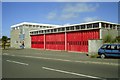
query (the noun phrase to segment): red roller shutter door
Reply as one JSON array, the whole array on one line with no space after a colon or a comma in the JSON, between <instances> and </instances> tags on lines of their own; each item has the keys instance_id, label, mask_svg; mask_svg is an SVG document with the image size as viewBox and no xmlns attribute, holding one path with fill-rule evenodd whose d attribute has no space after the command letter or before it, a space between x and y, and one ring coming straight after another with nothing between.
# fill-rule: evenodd
<instances>
[{"instance_id":1,"label":"red roller shutter door","mask_svg":"<svg viewBox=\"0 0 120 80\"><path fill-rule=\"evenodd\" d=\"M44 47L44 35L42 34L43 35L38 35L38 48L39 48L43 49Z\"/></svg>"},{"instance_id":2,"label":"red roller shutter door","mask_svg":"<svg viewBox=\"0 0 120 80\"><path fill-rule=\"evenodd\" d=\"M32 36L31 37L31 48L44 48L44 35L34 35Z\"/></svg>"},{"instance_id":3,"label":"red roller shutter door","mask_svg":"<svg viewBox=\"0 0 120 80\"><path fill-rule=\"evenodd\" d=\"M67 35L67 50L70 51L75 51L84 52L88 52L88 40L93 39L99 39L99 30L86 30L86 31L72 32L68 32Z\"/></svg>"},{"instance_id":4,"label":"red roller shutter door","mask_svg":"<svg viewBox=\"0 0 120 80\"><path fill-rule=\"evenodd\" d=\"M65 43L65 34L63 33L56 33L54 34L47 34L46 37L46 42L50 43L48 44L46 44L46 49L50 49L59 50L65 50L64 41Z\"/></svg>"}]
</instances>

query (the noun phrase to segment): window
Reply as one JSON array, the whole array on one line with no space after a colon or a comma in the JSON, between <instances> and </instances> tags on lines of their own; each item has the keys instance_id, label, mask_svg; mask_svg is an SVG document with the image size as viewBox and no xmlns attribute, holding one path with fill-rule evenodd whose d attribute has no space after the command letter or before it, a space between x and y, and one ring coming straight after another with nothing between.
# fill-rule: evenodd
<instances>
[{"instance_id":1,"label":"window","mask_svg":"<svg viewBox=\"0 0 120 80\"><path fill-rule=\"evenodd\" d=\"M102 27L104 27L105 29L106 25L105 23L104 23L102 23Z\"/></svg>"},{"instance_id":2,"label":"window","mask_svg":"<svg viewBox=\"0 0 120 80\"><path fill-rule=\"evenodd\" d=\"M61 31L60 27L59 29L58 27L58 31Z\"/></svg>"},{"instance_id":3,"label":"window","mask_svg":"<svg viewBox=\"0 0 120 80\"><path fill-rule=\"evenodd\" d=\"M116 29L116 25L113 25L113 29Z\"/></svg>"},{"instance_id":4,"label":"window","mask_svg":"<svg viewBox=\"0 0 120 80\"><path fill-rule=\"evenodd\" d=\"M111 49L111 45L109 45L105 48L107 49Z\"/></svg>"},{"instance_id":5,"label":"window","mask_svg":"<svg viewBox=\"0 0 120 80\"><path fill-rule=\"evenodd\" d=\"M51 32L53 32L53 29L51 29Z\"/></svg>"},{"instance_id":6,"label":"window","mask_svg":"<svg viewBox=\"0 0 120 80\"><path fill-rule=\"evenodd\" d=\"M34 33L35 34L36 34L35 30Z\"/></svg>"},{"instance_id":7,"label":"window","mask_svg":"<svg viewBox=\"0 0 120 80\"><path fill-rule=\"evenodd\" d=\"M35 27L35 25L32 26Z\"/></svg>"},{"instance_id":8,"label":"window","mask_svg":"<svg viewBox=\"0 0 120 80\"><path fill-rule=\"evenodd\" d=\"M58 31L64 31L66 29L64 28L58 28Z\"/></svg>"},{"instance_id":9,"label":"window","mask_svg":"<svg viewBox=\"0 0 120 80\"><path fill-rule=\"evenodd\" d=\"M41 28L42 28L42 26L38 26Z\"/></svg>"},{"instance_id":10,"label":"window","mask_svg":"<svg viewBox=\"0 0 120 80\"><path fill-rule=\"evenodd\" d=\"M120 50L120 46L118 45L111 45L111 49L114 50Z\"/></svg>"},{"instance_id":11,"label":"window","mask_svg":"<svg viewBox=\"0 0 120 80\"><path fill-rule=\"evenodd\" d=\"M54 29L54 32L58 31L56 30L58 29Z\"/></svg>"},{"instance_id":12,"label":"window","mask_svg":"<svg viewBox=\"0 0 120 80\"><path fill-rule=\"evenodd\" d=\"M117 50L120 50L120 45L117 45Z\"/></svg>"},{"instance_id":13,"label":"window","mask_svg":"<svg viewBox=\"0 0 120 80\"><path fill-rule=\"evenodd\" d=\"M110 29L112 29L112 24L110 24Z\"/></svg>"},{"instance_id":14,"label":"window","mask_svg":"<svg viewBox=\"0 0 120 80\"><path fill-rule=\"evenodd\" d=\"M70 30L74 30L74 26L72 26L71 25Z\"/></svg>"},{"instance_id":15,"label":"window","mask_svg":"<svg viewBox=\"0 0 120 80\"><path fill-rule=\"evenodd\" d=\"M74 26L77 28L75 29L80 29L80 27L78 26Z\"/></svg>"},{"instance_id":16,"label":"window","mask_svg":"<svg viewBox=\"0 0 120 80\"><path fill-rule=\"evenodd\" d=\"M32 25L29 25L29 27L32 27Z\"/></svg>"},{"instance_id":17,"label":"window","mask_svg":"<svg viewBox=\"0 0 120 80\"><path fill-rule=\"evenodd\" d=\"M36 34L38 34L38 31L36 31Z\"/></svg>"},{"instance_id":18,"label":"window","mask_svg":"<svg viewBox=\"0 0 120 80\"><path fill-rule=\"evenodd\" d=\"M40 32L43 33L43 30Z\"/></svg>"},{"instance_id":19,"label":"window","mask_svg":"<svg viewBox=\"0 0 120 80\"><path fill-rule=\"evenodd\" d=\"M49 28L49 26L45 27L48 28Z\"/></svg>"},{"instance_id":20,"label":"window","mask_svg":"<svg viewBox=\"0 0 120 80\"><path fill-rule=\"evenodd\" d=\"M65 29L65 28L61 28L63 32Z\"/></svg>"},{"instance_id":21,"label":"window","mask_svg":"<svg viewBox=\"0 0 120 80\"><path fill-rule=\"evenodd\" d=\"M45 32L46 34L46 29Z\"/></svg>"},{"instance_id":22,"label":"window","mask_svg":"<svg viewBox=\"0 0 120 80\"><path fill-rule=\"evenodd\" d=\"M69 27L66 27L66 30L69 30Z\"/></svg>"},{"instance_id":23,"label":"window","mask_svg":"<svg viewBox=\"0 0 120 80\"><path fill-rule=\"evenodd\" d=\"M51 30L47 30L48 34L50 31Z\"/></svg>"},{"instance_id":24,"label":"window","mask_svg":"<svg viewBox=\"0 0 120 80\"><path fill-rule=\"evenodd\" d=\"M36 33L38 32L34 31L35 34L38 34Z\"/></svg>"},{"instance_id":25,"label":"window","mask_svg":"<svg viewBox=\"0 0 120 80\"><path fill-rule=\"evenodd\" d=\"M111 48L112 50L117 49L117 45L111 45Z\"/></svg>"},{"instance_id":26,"label":"window","mask_svg":"<svg viewBox=\"0 0 120 80\"><path fill-rule=\"evenodd\" d=\"M38 31L38 33L41 33L41 31Z\"/></svg>"},{"instance_id":27,"label":"window","mask_svg":"<svg viewBox=\"0 0 120 80\"><path fill-rule=\"evenodd\" d=\"M104 45L100 48L102 49L106 49L107 45Z\"/></svg>"},{"instance_id":28,"label":"window","mask_svg":"<svg viewBox=\"0 0 120 80\"><path fill-rule=\"evenodd\" d=\"M117 30L120 30L120 26L118 24L117 26Z\"/></svg>"},{"instance_id":29,"label":"window","mask_svg":"<svg viewBox=\"0 0 120 80\"><path fill-rule=\"evenodd\" d=\"M85 29L85 25L81 25L81 29Z\"/></svg>"},{"instance_id":30,"label":"window","mask_svg":"<svg viewBox=\"0 0 120 80\"><path fill-rule=\"evenodd\" d=\"M98 28L99 27L99 23L94 23L93 26L93 28Z\"/></svg>"},{"instance_id":31,"label":"window","mask_svg":"<svg viewBox=\"0 0 120 80\"><path fill-rule=\"evenodd\" d=\"M87 28L92 28L92 24L87 24Z\"/></svg>"},{"instance_id":32,"label":"window","mask_svg":"<svg viewBox=\"0 0 120 80\"><path fill-rule=\"evenodd\" d=\"M109 24L106 24L106 28L109 28Z\"/></svg>"}]
</instances>

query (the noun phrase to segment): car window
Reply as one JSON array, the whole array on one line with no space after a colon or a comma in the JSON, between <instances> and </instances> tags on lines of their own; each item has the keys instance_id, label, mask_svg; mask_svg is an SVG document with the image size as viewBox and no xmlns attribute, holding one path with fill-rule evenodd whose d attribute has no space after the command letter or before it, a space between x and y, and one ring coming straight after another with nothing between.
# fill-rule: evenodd
<instances>
[{"instance_id":1,"label":"car window","mask_svg":"<svg viewBox=\"0 0 120 80\"><path fill-rule=\"evenodd\" d=\"M113 50L117 50L117 45L111 45L111 49Z\"/></svg>"},{"instance_id":2,"label":"car window","mask_svg":"<svg viewBox=\"0 0 120 80\"><path fill-rule=\"evenodd\" d=\"M117 50L120 50L120 45L117 45Z\"/></svg>"},{"instance_id":3,"label":"car window","mask_svg":"<svg viewBox=\"0 0 120 80\"><path fill-rule=\"evenodd\" d=\"M100 48L103 49L115 50L120 50L120 45L104 45Z\"/></svg>"},{"instance_id":4,"label":"car window","mask_svg":"<svg viewBox=\"0 0 120 80\"><path fill-rule=\"evenodd\" d=\"M107 45L106 49L111 49L111 45Z\"/></svg>"},{"instance_id":5,"label":"car window","mask_svg":"<svg viewBox=\"0 0 120 80\"><path fill-rule=\"evenodd\" d=\"M106 49L107 45L104 45L100 48L102 49Z\"/></svg>"}]
</instances>

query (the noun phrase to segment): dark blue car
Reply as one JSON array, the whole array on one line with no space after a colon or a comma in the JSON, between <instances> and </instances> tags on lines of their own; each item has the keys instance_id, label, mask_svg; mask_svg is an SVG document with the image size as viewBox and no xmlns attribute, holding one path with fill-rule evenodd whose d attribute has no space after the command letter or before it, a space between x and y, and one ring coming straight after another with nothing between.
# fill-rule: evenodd
<instances>
[{"instance_id":1,"label":"dark blue car","mask_svg":"<svg viewBox=\"0 0 120 80\"><path fill-rule=\"evenodd\" d=\"M117 44L103 44L103 45L98 51L98 56L99 54L101 58L110 57L120 57L120 44L119 43Z\"/></svg>"}]
</instances>

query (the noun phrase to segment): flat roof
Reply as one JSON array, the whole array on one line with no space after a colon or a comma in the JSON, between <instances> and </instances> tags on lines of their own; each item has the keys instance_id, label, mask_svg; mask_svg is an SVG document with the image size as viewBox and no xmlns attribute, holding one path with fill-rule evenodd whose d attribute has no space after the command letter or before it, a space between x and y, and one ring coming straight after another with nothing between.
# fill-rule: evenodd
<instances>
[{"instance_id":1,"label":"flat roof","mask_svg":"<svg viewBox=\"0 0 120 80\"><path fill-rule=\"evenodd\" d=\"M60 25L47 24L36 23L28 22L21 22L23 23L19 23L11 26L12 27L10 28L15 27L26 24L29 25L27 24L32 25L37 25L46 26L59 27Z\"/></svg>"},{"instance_id":2,"label":"flat roof","mask_svg":"<svg viewBox=\"0 0 120 80\"><path fill-rule=\"evenodd\" d=\"M81 25L87 24L98 23L105 23L118 25L118 23L114 23L106 21L89 21L91 22L86 22L78 24L74 24L68 25L66 26L70 26Z\"/></svg>"},{"instance_id":3,"label":"flat roof","mask_svg":"<svg viewBox=\"0 0 120 80\"><path fill-rule=\"evenodd\" d=\"M25 24L34 25L49 26L52 26L53 28L56 27L56 28L63 27L73 26L78 25L90 24L95 23L101 23L99 22L111 24L120 25L120 24L116 23L114 23L106 21L90 21L92 22L87 22L76 24L71 24L63 25L59 25L47 24L35 23L28 22L24 22L10 26L12 27L10 28L15 27Z\"/></svg>"},{"instance_id":4,"label":"flat roof","mask_svg":"<svg viewBox=\"0 0 120 80\"><path fill-rule=\"evenodd\" d=\"M106 23L111 24L120 25L120 24L116 23L109 22L105 21L90 21L92 22L87 22L78 24L74 24L64 25L60 26L59 24L59 27L55 27L51 28L40 29L40 30L44 30L55 29L64 27L65 28L66 27L79 25L91 24L96 23ZM35 30L31 30L30 32L37 31L39 31L39 29Z\"/></svg>"}]
</instances>

